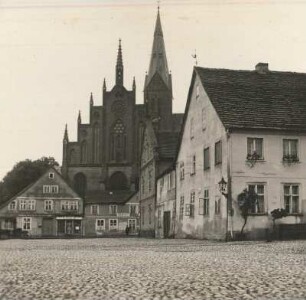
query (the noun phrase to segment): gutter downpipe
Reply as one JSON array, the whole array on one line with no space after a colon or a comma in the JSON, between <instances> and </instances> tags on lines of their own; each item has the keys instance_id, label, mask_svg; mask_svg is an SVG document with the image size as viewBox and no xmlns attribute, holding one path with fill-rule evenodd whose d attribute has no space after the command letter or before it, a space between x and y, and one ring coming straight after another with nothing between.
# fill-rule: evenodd
<instances>
[{"instance_id":1,"label":"gutter downpipe","mask_svg":"<svg viewBox=\"0 0 306 300\"><path fill-rule=\"evenodd\" d=\"M229 241L229 236L232 240L233 238L233 220L232 199L232 188L231 167L231 163L232 155L231 151L232 147L231 148L230 130L228 129L226 130L227 144L227 183L227 189L228 187L227 194L227 210L226 231L226 241ZM229 225L229 214L230 216L230 227ZM230 228L230 236L229 235L229 226Z\"/></svg>"}]
</instances>

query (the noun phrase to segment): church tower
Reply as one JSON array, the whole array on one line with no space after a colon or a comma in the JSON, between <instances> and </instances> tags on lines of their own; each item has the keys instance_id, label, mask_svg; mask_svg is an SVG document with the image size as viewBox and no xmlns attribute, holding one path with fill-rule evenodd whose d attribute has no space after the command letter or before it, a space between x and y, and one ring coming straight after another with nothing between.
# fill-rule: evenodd
<instances>
[{"instance_id":1,"label":"church tower","mask_svg":"<svg viewBox=\"0 0 306 300\"><path fill-rule=\"evenodd\" d=\"M167 60L164 40L160 17L159 7L155 27L154 36L149 69L145 79L144 96L144 101L146 108L147 117L151 119L155 128L159 131L167 131L171 130L172 104L172 82L171 75L168 69L168 65Z\"/></svg>"}]
</instances>

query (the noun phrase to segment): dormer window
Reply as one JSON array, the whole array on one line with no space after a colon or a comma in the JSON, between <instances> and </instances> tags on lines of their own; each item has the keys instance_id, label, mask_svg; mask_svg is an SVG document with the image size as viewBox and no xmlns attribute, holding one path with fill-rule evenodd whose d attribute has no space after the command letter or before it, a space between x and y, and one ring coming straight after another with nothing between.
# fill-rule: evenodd
<instances>
[{"instance_id":1,"label":"dormer window","mask_svg":"<svg viewBox=\"0 0 306 300\"><path fill-rule=\"evenodd\" d=\"M55 173L51 172L49 174L49 179L54 179L54 174Z\"/></svg>"}]
</instances>

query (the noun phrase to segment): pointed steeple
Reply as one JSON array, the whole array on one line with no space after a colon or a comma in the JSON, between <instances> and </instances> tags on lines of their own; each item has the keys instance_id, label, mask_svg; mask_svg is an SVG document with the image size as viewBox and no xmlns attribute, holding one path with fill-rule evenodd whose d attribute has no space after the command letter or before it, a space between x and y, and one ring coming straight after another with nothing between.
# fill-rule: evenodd
<instances>
[{"instance_id":1,"label":"pointed steeple","mask_svg":"<svg viewBox=\"0 0 306 300\"><path fill-rule=\"evenodd\" d=\"M90 106L93 106L94 102L93 101L93 95L91 91L90 98Z\"/></svg>"},{"instance_id":2,"label":"pointed steeple","mask_svg":"<svg viewBox=\"0 0 306 300\"><path fill-rule=\"evenodd\" d=\"M134 75L133 80L132 89L135 90L136 90L136 86L135 77Z\"/></svg>"},{"instance_id":3,"label":"pointed steeple","mask_svg":"<svg viewBox=\"0 0 306 300\"><path fill-rule=\"evenodd\" d=\"M162 28L161 24L159 6L158 8L157 18L156 20L152 50L150 62L148 75L146 77L145 83L145 87L148 85L152 78L156 73L160 73L159 74L167 86L170 88L170 78L169 74L166 54L165 45L164 41Z\"/></svg>"},{"instance_id":4,"label":"pointed steeple","mask_svg":"<svg viewBox=\"0 0 306 300\"><path fill-rule=\"evenodd\" d=\"M103 91L106 91L106 79L104 77L103 84Z\"/></svg>"},{"instance_id":5,"label":"pointed steeple","mask_svg":"<svg viewBox=\"0 0 306 300\"><path fill-rule=\"evenodd\" d=\"M123 67L122 52L121 43L121 39L119 39L119 44L117 57L116 70L116 85L124 86L123 85Z\"/></svg>"},{"instance_id":6,"label":"pointed steeple","mask_svg":"<svg viewBox=\"0 0 306 300\"><path fill-rule=\"evenodd\" d=\"M82 120L81 122L81 112L79 109L78 120L78 124L81 124Z\"/></svg>"},{"instance_id":7,"label":"pointed steeple","mask_svg":"<svg viewBox=\"0 0 306 300\"><path fill-rule=\"evenodd\" d=\"M67 125L66 123L65 128L63 141L65 142L69 142L68 132Z\"/></svg>"}]
</instances>

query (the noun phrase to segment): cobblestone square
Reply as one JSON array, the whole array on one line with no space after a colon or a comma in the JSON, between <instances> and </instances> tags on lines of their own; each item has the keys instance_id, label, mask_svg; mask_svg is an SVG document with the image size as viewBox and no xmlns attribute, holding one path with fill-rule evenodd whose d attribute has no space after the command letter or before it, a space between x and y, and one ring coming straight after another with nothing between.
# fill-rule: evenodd
<instances>
[{"instance_id":1,"label":"cobblestone square","mask_svg":"<svg viewBox=\"0 0 306 300\"><path fill-rule=\"evenodd\" d=\"M192 240L161 240L128 238L103 239L41 240L0 240L0 299L192 299L306 299L306 241L271 242L233 242L227 243Z\"/></svg>"}]
</instances>

